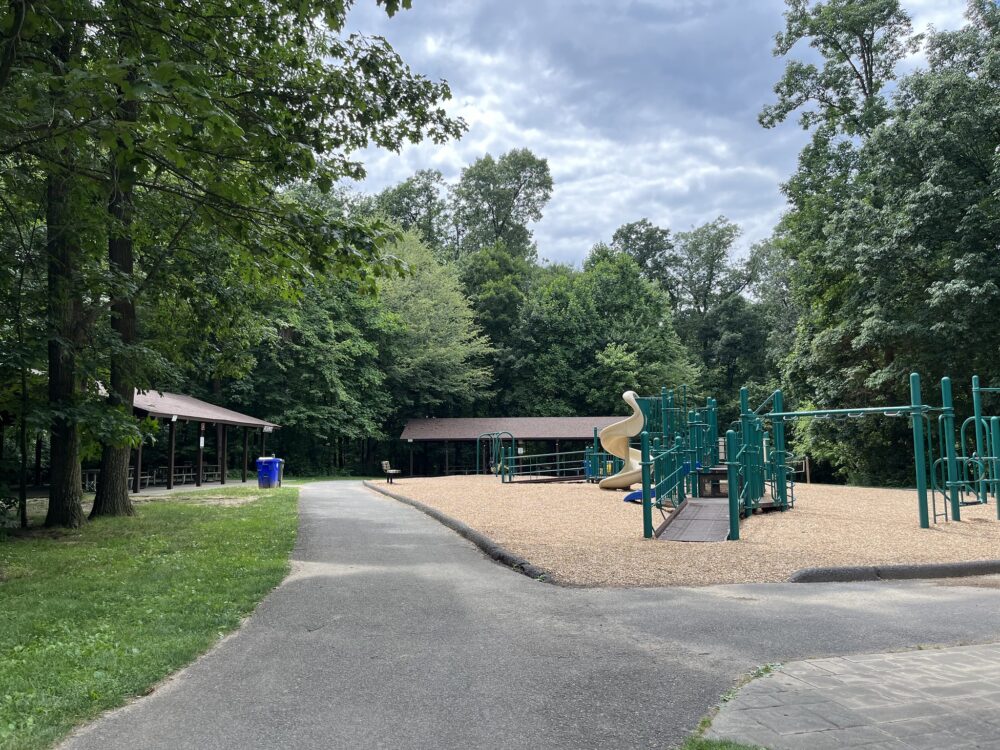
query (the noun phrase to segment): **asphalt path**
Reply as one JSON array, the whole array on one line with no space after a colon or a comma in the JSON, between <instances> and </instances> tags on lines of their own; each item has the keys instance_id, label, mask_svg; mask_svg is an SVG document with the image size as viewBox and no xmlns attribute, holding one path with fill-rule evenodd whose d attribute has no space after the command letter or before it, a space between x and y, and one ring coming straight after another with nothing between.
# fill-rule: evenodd
<instances>
[{"instance_id":1,"label":"asphalt path","mask_svg":"<svg viewBox=\"0 0 1000 750\"><path fill-rule=\"evenodd\" d=\"M758 666L790 659L888 651L923 645L1000 641L1000 590L989 586L931 582L726 585L700 588L616 589L565 588L535 581L489 560L479 549L419 511L348 481L307 485L301 490L299 535L293 555L293 572L237 633L153 693L79 731L63 746L74 750L214 748L667 748L679 745L734 683Z\"/></svg>"}]
</instances>

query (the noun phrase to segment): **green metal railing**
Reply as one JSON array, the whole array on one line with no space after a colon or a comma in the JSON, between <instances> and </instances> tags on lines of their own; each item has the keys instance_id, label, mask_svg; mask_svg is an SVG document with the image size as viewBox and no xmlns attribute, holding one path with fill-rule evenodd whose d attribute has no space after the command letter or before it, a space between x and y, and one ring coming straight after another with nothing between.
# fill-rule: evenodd
<instances>
[{"instance_id":1,"label":"green metal railing","mask_svg":"<svg viewBox=\"0 0 1000 750\"><path fill-rule=\"evenodd\" d=\"M501 464L501 475L503 483L510 483L522 479L566 479L587 477L588 450L521 455L517 455L512 448L506 448Z\"/></svg>"},{"instance_id":2,"label":"green metal railing","mask_svg":"<svg viewBox=\"0 0 1000 750\"><path fill-rule=\"evenodd\" d=\"M662 388L659 395L637 396L637 402L644 417L643 431L649 433L651 440L659 439L662 446L671 446L677 435L683 435L688 444L689 458L693 465L700 465L705 467L717 465L719 461L717 404L715 398L707 398L703 406L695 408L685 384L675 389ZM640 448L636 440L635 448Z\"/></svg>"},{"instance_id":3,"label":"green metal railing","mask_svg":"<svg viewBox=\"0 0 1000 750\"><path fill-rule=\"evenodd\" d=\"M591 446L585 450L585 474L588 481L597 482L604 478L618 473L624 467L624 460L605 451L599 450L595 451Z\"/></svg>"}]
</instances>

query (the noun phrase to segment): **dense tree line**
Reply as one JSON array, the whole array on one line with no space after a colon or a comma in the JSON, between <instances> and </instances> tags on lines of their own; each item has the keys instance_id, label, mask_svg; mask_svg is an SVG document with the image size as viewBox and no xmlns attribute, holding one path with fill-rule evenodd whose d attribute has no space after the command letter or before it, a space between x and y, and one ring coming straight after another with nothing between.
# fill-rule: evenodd
<instances>
[{"instance_id":1,"label":"dense tree line","mask_svg":"<svg viewBox=\"0 0 1000 750\"><path fill-rule=\"evenodd\" d=\"M344 14L315 3L102 4L77 2L11 4L0 27L0 242L6 259L0 277L0 409L6 421L3 477L23 476L33 435L46 432L51 469L50 524L80 523L79 460L99 462L106 477L93 512L129 512L124 484L129 448L157 435L129 414L133 387L180 390L281 423L272 443L299 472L370 471L391 452L403 422L414 416L599 414L621 410L620 392L684 383L718 398L728 420L744 384L758 400L779 385L798 406L864 406L905 401L907 373L920 370L930 388L945 373L963 385L973 373L1000 384L1000 329L990 320L1000 298L1000 14L989 0L971 0L963 29L917 35L896 0L787 0L786 27L776 38L775 54L789 59L760 124L769 128L796 114L811 138L783 187L789 206L771 237L748 248L739 227L722 215L697 227L660 227L650 217L626 216L610 237L595 237L580 268L543 261L532 232L556 186L544 157L521 148L476 159L453 181L429 169L371 196L332 187L364 172L348 155L366 142L394 149L407 140L456 137L463 127L441 109L449 90L410 71L384 41L342 34ZM904 420L797 424L795 445L852 482L906 482L911 473ZM926 56L916 70L900 75L901 64L918 49Z\"/></svg>"}]
</instances>

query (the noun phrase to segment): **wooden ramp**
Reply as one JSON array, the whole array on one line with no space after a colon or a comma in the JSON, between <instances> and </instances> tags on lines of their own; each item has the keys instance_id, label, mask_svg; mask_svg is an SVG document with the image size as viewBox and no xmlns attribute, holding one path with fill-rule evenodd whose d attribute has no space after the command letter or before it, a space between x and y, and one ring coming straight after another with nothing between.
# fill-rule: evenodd
<instances>
[{"instance_id":1,"label":"wooden ramp","mask_svg":"<svg viewBox=\"0 0 1000 750\"><path fill-rule=\"evenodd\" d=\"M660 527L656 538L663 541L692 542L710 542L727 541L729 534L728 500L715 498L689 498L680 508L673 511Z\"/></svg>"}]
</instances>

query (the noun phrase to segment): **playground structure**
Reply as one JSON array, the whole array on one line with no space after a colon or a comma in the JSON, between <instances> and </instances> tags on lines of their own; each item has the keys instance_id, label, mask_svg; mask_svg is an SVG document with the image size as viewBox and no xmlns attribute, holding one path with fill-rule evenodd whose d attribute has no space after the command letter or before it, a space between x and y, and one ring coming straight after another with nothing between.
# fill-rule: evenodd
<instances>
[{"instance_id":1,"label":"playground structure","mask_svg":"<svg viewBox=\"0 0 1000 750\"><path fill-rule=\"evenodd\" d=\"M739 539L741 520L758 511L787 511L795 506L795 479L801 460L788 451L786 424L805 419L907 418L911 423L919 523L924 530L939 521L960 521L963 505L984 504L1000 495L1000 417L987 414L984 404L989 396L1000 394L1000 387L982 386L978 376L972 378L973 415L957 426L951 380L942 377L940 407L923 402L919 374L911 373L909 404L829 409L786 410L782 390L776 390L756 408L751 410L747 388L740 391L740 413L720 441L717 403L711 396L696 406L685 385L645 397L628 390L623 396L633 413L595 433L593 445L581 451L518 455L511 433L483 434L490 446L490 466L504 483L526 482L597 481L602 489L627 489L641 482L642 489L625 499L642 499L644 537L689 540ZM678 527L713 528L704 538L679 533ZM660 511L664 521L654 529L654 510ZM477 442L477 472L481 461Z\"/></svg>"},{"instance_id":2,"label":"playground structure","mask_svg":"<svg viewBox=\"0 0 1000 750\"><path fill-rule=\"evenodd\" d=\"M485 469L494 474L499 473L503 460L506 455L505 441L509 443L508 447L512 453L515 442L513 434L507 431L481 433L476 440L476 474L486 473ZM486 460L487 450L489 457L488 464ZM483 448L485 441L487 448Z\"/></svg>"},{"instance_id":3,"label":"playground structure","mask_svg":"<svg viewBox=\"0 0 1000 750\"><path fill-rule=\"evenodd\" d=\"M728 430L726 436L729 497L730 539L739 539L739 520L762 507L766 495L772 507L783 510L794 506L794 484L790 465L793 460L786 448L785 422L801 419L844 419L876 416L908 418L911 422L916 486L920 528L929 528L932 520L961 520L961 507L966 504L983 504L1000 494L1000 418L983 415L983 394L1000 392L1000 388L981 388L978 376L973 376L972 385L974 415L962 423L960 439L956 440L955 413L951 380L946 376L940 381L941 407L923 403L919 373L910 373L910 404L894 406L785 411L782 392L777 390L755 410L750 412L746 388L741 389L741 414L737 429ZM937 430L933 430L932 417L937 412ZM771 425L770 447L765 422ZM970 446L969 425L974 433ZM760 414L770 404L771 411ZM1000 519L999 503L996 517Z\"/></svg>"},{"instance_id":4,"label":"playground structure","mask_svg":"<svg viewBox=\"0 0 1000 750\"><path fill-rule=\"evenodd\" d=\"M705 491L701 478L712 475L720 458L724 456L730 540L739 540L739 520L761 510L785 511L794 507L796 459L787 449L786 423L801 419L846 419L876 416L909 418L912 426L915 474L920 528L929 528L931 521L961 520L962 505L995 501L1000 493L1000 417L985 415L983 404L985 395L1000 393L1000 387L982 387L978 377L972 378L973 416L963 422L957 436L951 380L946 377L941 380L941 407L923 403L919 374L910 375L910 404L891 406L786 411L780 388L755 409L750 410L748 390L740 389L740 417L726 433L724 454L718 452L715 404L710 398L703 410L679 410L666 400L660 410L663 415L683 414L683 431L673 432L650 410L640 435L640 464L642 471L643 532L646 539L660 536L666 529L668 519L654 531L651 510L672 507L674 520L688 499L715 494ZM722 518L714 508L702 514L715 520ZM937 430L930 422L937 413Z\"/></svg>"},{"instance_id":5,"label":"playground structure","mask_svg":"<svg viewBox=\"0 0 1000 750\"><path fill-rule=\"evenodd\" d=\"M991 496L995 502L1000 494L1000 416L988 416L984 414L983 400L986 394L1000 394L1000 387L981 387L979 376L972 376L972 389L973 415L963 422L960 429L959 450L956 460L958 464L958 477L953 480L947 467L947 459L938 459L934 464L932 488L938 492L943 492L943 487L956 487L960 500L959 506L971 504L986 504ZM997 507L997 518L1000 519L1000 503ZM972 428L971 439L969 435L970 424ZM954 480L958 485L950 484Z\"/></svg>"}]
</instances>

